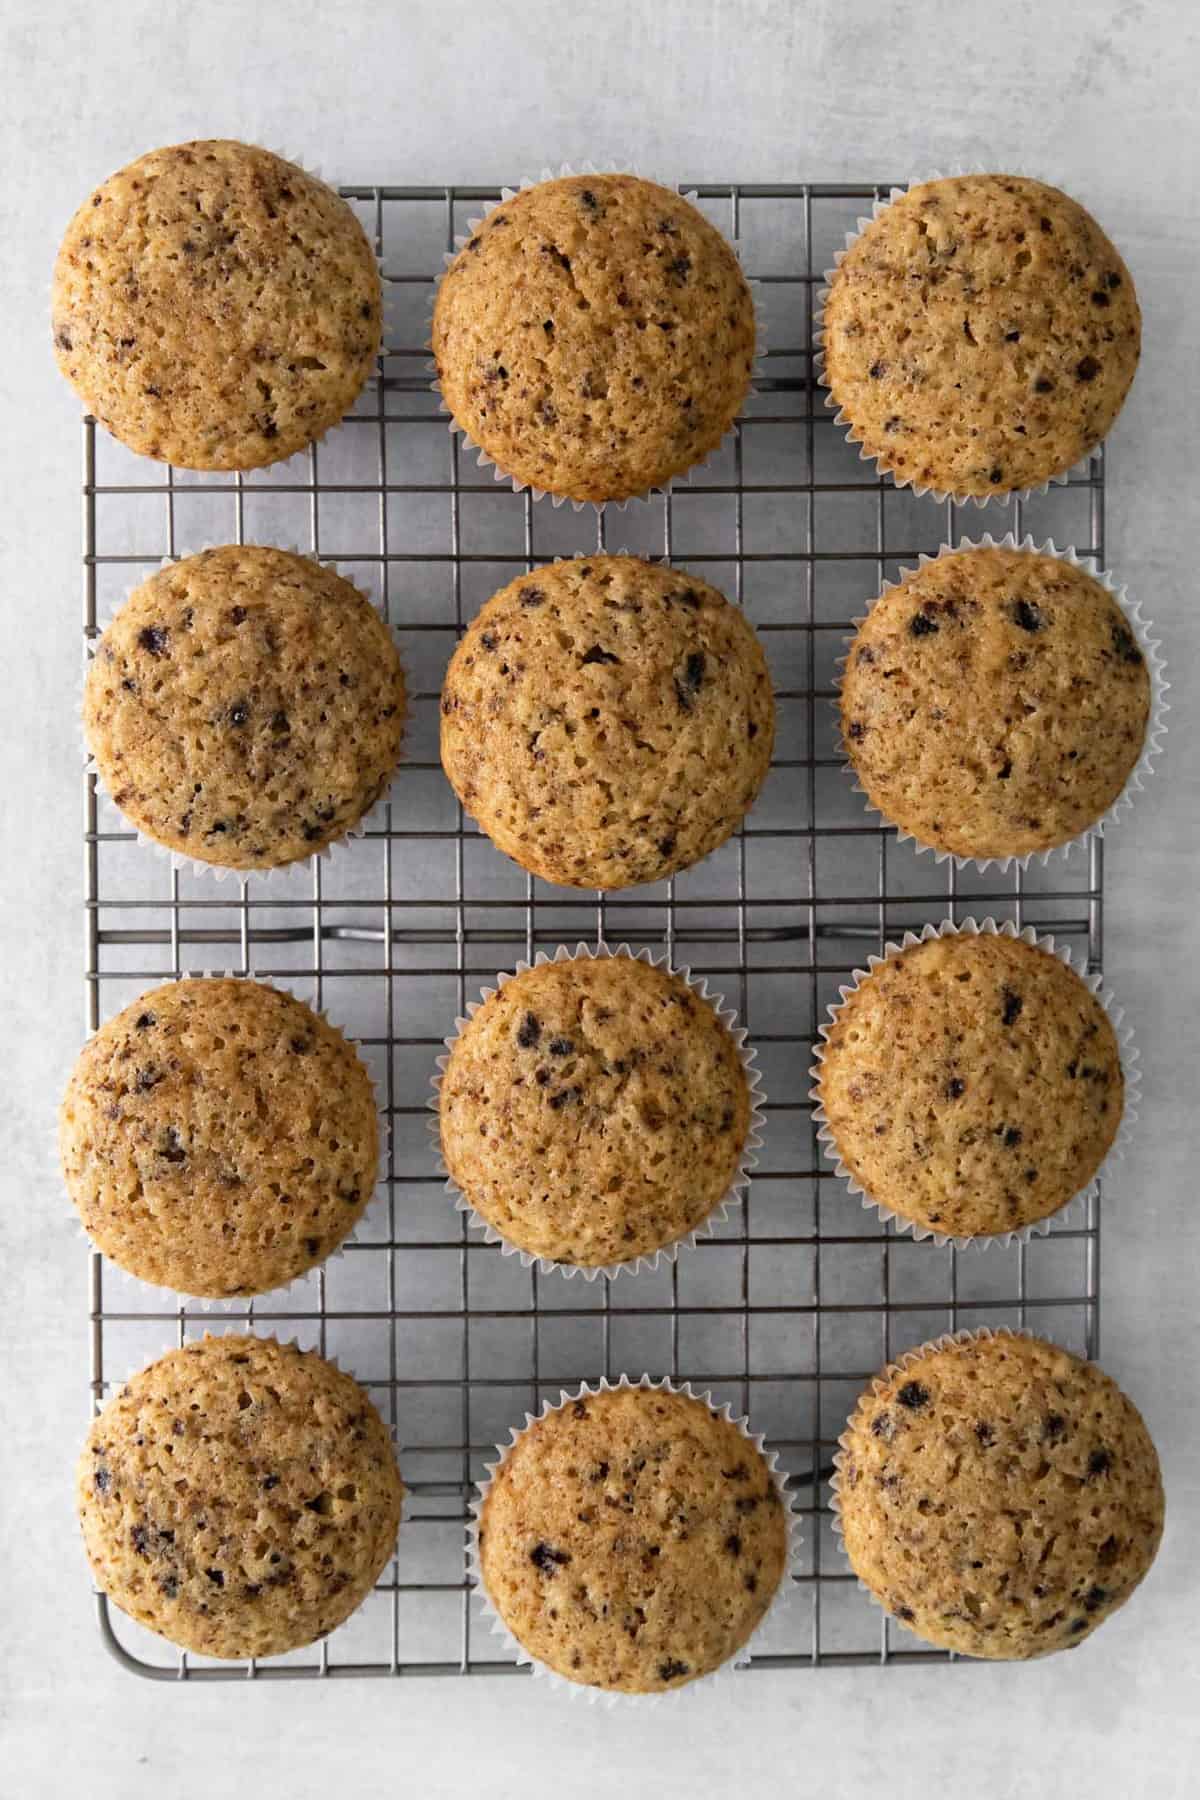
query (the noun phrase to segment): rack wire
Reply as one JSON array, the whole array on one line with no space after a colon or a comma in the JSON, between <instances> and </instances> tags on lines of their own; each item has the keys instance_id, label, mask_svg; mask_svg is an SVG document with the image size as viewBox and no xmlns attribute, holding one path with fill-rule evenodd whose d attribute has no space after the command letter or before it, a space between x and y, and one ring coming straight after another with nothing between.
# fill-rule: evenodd
<instances>
[{"instance_id":1,"label":"rack wire","mask_svg":"<svg viewBox=\"0 0 1200 1800\"><path fill-rule=\"evenodd\" d=\"M363 1043L392 1125L387 1185L346 1252L285 1294L220 1304L172 1303L90 1253L91 1407L165 1346L223 1327L297 1337L358 1374L397 1433L410 1498L396 1556L361 1611L320 1645L264 1664L220 1664L174 1650L95 1596L102 1639L127 1668L149 1678L190 1680L516 1673L470 1600L462 1538L473 1484L507 1428L580 1379L645 1371L690 1381L746 1413L780 1451L805 1529L805 1566L772 1616L753 1669L947 1660L891 1626L857 1588L832 1534L828 1481L835 1440L864 1381L903 1349L964 1324L1031 1324L1081 1354L1096 1355L1100 1322L1100 1199L1027 1246L958 1252L900 1235L852 1198L820 1158L807 1095L813 1038L840 981L908 926L987 913L1054 932L1099 971L1102 953L1102 844L1013 873L958 873L877 826L841 769L829 699L850 623L887 578L943 542L987 528L1046 536L1104 560L1104 470L1100 456L1043 496L978 513L894 489L844 441L813 382L813 298L844 234L889 185L713 184L686 191L740 244L768 320L766 372L729 441L689 483L621 510L573 512L493 482L447 431L425 368L428 302L443 254L498 188L343 187L380 250L386 295L385 345L376 376L341 427L305 454L248 476L190 474L135 459L86 419L83 428L83 621L86 652L126 590L168 557L224 540L291 544L338 564L400 630L412 704L406 759L381 828L313 870L214 883L140 846L87 774L84 785L86 1027L92 1030L149 984L203 968L266 975L322 1008ZM511 575L576 550L628 549L698 568L754 618L770 657L780 718L773 772L743 831L696 869L652 888L586 897L524 876L464 819L437 761L437 705L443 668L466 618ZM664 948L735 1004L758 1049L768 1097L766 1143L750 1192L714 1235L668 1267L606 1285L529 1271L470 1233L437 1179L424 1121L433 1061L454 1018L498 969L579 938Z\"/></svg>"}]
</instances>

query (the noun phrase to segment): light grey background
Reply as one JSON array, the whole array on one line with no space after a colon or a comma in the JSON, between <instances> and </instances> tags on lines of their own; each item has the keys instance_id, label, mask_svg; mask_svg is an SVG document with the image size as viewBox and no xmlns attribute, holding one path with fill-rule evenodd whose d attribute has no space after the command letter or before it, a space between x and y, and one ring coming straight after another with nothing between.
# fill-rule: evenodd
<instances>
[{"instance_id":1,"label":"light grey background","mask_svg":"<svg viewBox=\"0 0 1200 1800\"><path fill-rule=\"evenodd\" d=\"M1015 1796L1189 1795L1200 1781L1196 1651L1198 1446L1195 1161L1196 985L1187 959L1198 863L1191 672L1197 652L1193 481L1198 365L1200 15L1192 4L880 4L878 0L822 0L822 4L433 6L78 3L0 8L1 313L9 339L0 366L0 565L10 625L5 683L3 1088L0 1229L0 1544L0 1756L5 1791L29 1800L84 1788L90 1796L362 1793L388 1782L431 1797L491 1791L537 1795L721 1793L755 1777L845 1794ZM101 1652L70 1507L70 1468L85 1419L85 1263L47 1157L53 1102L82 1030L78 755L72 713L78 652L77 406L54 372L44 314L49 267L64 223L90 184L144 148L198 134L254 137L318 163L334 180L502 180L566 157L621 155L693 179L897 179L966 161L1025 167L1065 186L1096 210L1134 269L1146 319L1144 363L1109 454L1109 556L1162 627L1176 685L1167 762L1108 854L1108 975L1131 1008L1145 1056L1144 1132L1106 1207L1103 1362L1141 1404L1163 1452L1170 1512L1165 1550L1139 1598L1077 1654L1022 1668L848 1670L752 1677L685 1716L634 1717L566 1706L526 1682L151 1687L127 1677Z\"/></svg>"}]
</instances>

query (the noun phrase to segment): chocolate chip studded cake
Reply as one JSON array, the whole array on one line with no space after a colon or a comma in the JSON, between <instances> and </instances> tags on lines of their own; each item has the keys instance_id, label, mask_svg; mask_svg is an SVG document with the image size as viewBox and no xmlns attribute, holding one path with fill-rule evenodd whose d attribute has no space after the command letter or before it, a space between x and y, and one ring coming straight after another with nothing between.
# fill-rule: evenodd
<instances>
[{"instance_id":1,"label":"chocolate chip studded cake","mask_svg":"<svg viewBox=\"0 0 1200 1800\"><path fill-rule=\"evenodd\" d=\"M267 150L228 140L206 140L154 150L114 174L84 201L69 225L55 264L52 293L53 342L59 368L100 423L132 451L189 469L244 470L276 462L303 448L339 421L372 373L382 331L381 284L373 251L352 210L325 184Z\"/></svg>"},{"instance_id":2,"label":"chocolate chip studded cake","mask_svg":"<svg viewBox=\"0 0 1200 1800\"><path fill-rule=\"evenodd\" d=\"M84 734L102 780L118 808L141 832L176 852L219 867L260 871L305 859L353 829L387 789L399 758L405 718L405 678L387 626L371 603L342 577L308 558L266 547L229 545L167 565L136 589L103 635L88 669L83 702Z\"/></svg>"},{"instance_id":3,"label":"chocolate chip studded cake","mask_svg":"<svg viewBox=\"0 0 1200 1800\"><path fill-rule=\"evenodd\" d=\"M731 426L749 390L755 347L755 319L750 292L731 247L699 211L675 192L625 174L560 178L525 189L488 214L453 261L437 292L431 339L442 393L455 421L503 471L524 484L578 501L621 501L665 482L707 457Z\"/></svg>"},{"instance_id":4,"label":"chocolate chip studded cake","mask_svg":"<svg viewBox=\"0 0 1200 1800\"><path fill-rule=\"evenodd\" d=\"M1021 1660L1076 1646L1130 1597L1154 1560L1163 1529L1164 1499L1157 1453L1137 1409L1102 1370L1036 1338L1001 1333L932 1343L884 1371L861 1398L843 1437L835 1504L853 1571L888 1612L929 1643L973 1657Z\"/></svg>"},{"instance_id":5,"label":"chocolate chip studded cake","mask_svg":"<svg viewBox=\"0 0 1200 1800\"><path fill-rule=\"evenodd\" d=\"M484 1501L479 1522L479 1561L485 1593L512 1635L532 1658L570 1681L631 1695L665 1691L709 1673L736 1655L767 1612L787 1568L787 1521L781 1493L765 1458L739 1428L700 1399L658 1388L628 1386L572 1399L527 1426L504 1456Z\"/></svg>"},{"instance_id":6,"label":"chocolate chip studded cake","mask_svg":"<svg viewBox=\"0 0 1200 1800\"><path fill-rule=\"evenodd\" d=\"M713 588L685 572L626 556L602 556L553 564L516 579L485 604L450 660L441 698L442 765L464 807L502 851L542 879L568 886L610 889L657 881L697 862L728 838L756 799L769 767L774 734L774 703L766 660L752 625Z\"/></svg>"},{"instance_id":7,"label":"chocolate chip studded cake","mask_svg":"<svg viewBox=\"0 0 1200 1800\"><path fill-rule=\"evenodd\" d=\"M542 963L508 981L466 1022L452 1046L440 1087L439 1114L442 1150L449 1173L479 1215L508 1242L539 1257L586 1267L618 1264L671 1244L703 1223L735 1183L750 1127L750 1089L737 1041L713 1008L678 975L625 955L595 959L585 956Z\"/></svg>"},{"instance_id":8,"label":"chocolate chip studded cake","mask_svg":"<svg viewBox=\"0 0 1200 1800\"><path fill-rule=\"evenodd\" d=\"M949 1237L987 1236L1018 1230L1055 1213L1092 1180L1117 1135L1125 1089L1116 1036L1103 1006L1079 975L1048 951L1006 934L962 934L926 939L878 964L836 1011L816 1069L815 1094L825 1114L833 1151L872 1201L918 1227Z\"/></svg>"},{"instance_id":9,"label":"chocolate chip studded cake","mask_svg":"<svg viewBox=\"0 0 1200 1800\"><path fill-rule=\"evenodd\" d=\"M187 1294L212 1297L255 1294L285 1285L327 1257L349 1233L372 1197L379 1157L378 1113L369 1076L353 1045L317 1014L287 993L244 979L187 979L147 992L100 1028L80 1053L59 1112L59 1147L66 1186L93 1243L120 1267L144 1280Z\"/></svg>"},{"instance_id":10,"label":"chocolate chip studded cake","mask_svg":"<svg viewBox=\"0 0 1200 1800\"><path fill-rule=\"evenodd\" d=\"M1066 843L1099 821L1121 793L1144 747L1151 702L1150 672L1124 611L1100 581L1063 558L1016 548L978 547L942 556L905 575L874 604L849 650L841 695L842 734L851 763L871 803L889 820L927 846L970 859L1019 857Z\"/></svg>"},{"instance_id":11,"label":"chocolate chip studded cake","mask_svg":"<svg viewBox=\"0 0 1200 1800\"><path fill-rule=\"evenodd\" d=\"M833 273L824 310L825 382L853 439L899 482L979 498L1035 486L1070 469L1107 435L1131 385L1140 352L1141 318L1130 272L1096 221L1068 195L1037 181L999 173L935 180L913 187L881 211L854 241Z\"/></svg>"},{"instance_id":12,"label":"chocolate chip studded cake","mask_svg":"<svg viewBox=\"0 0 1200 1800\"><path fill-rule=\"evenodd\" d=\"M359 1383L313 1353L252 1336L207 1337L170 1352L133 1377L94 1420L77 1467L77 1504L89 1561L100 1589L136 1621L190 1651L217 1658L268 1657L301 1647L339 1626L364 1600L394 1551L403 1491L387 1428Z\"/></svg>"}]
</instances>

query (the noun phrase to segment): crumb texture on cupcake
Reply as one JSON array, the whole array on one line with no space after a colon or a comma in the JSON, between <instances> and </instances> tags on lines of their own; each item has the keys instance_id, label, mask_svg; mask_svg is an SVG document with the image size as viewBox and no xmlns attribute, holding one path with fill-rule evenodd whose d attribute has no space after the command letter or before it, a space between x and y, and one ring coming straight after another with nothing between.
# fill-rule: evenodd
<instances>
[{"instance_id":1,"label":"crumb texture on cupcake","mask_svg":"<svg viewBox=\"0 0 1200 1800\"><path fill-rule=\"evenodd\" d=\"M761 1621L786 1571L787 1523L781 1496L764 1457L736 1426L698 1399L653 1388L623 1388L583 1396L529 1424L506 1454L483 1504L478 1551L485 1591L510 1632L532 1657L571 1682L635 1694L673 1689L711 1672L735 1655Z\"/></svg>"},{"instance_id":2,"label":"crumb texture on cupcake","mask_svg":"<svg viewBox=\"0 0 1200 1800\"><path fill-rule=\"evenodd\" d=\"M768 771L774 736L774 703L765 656L751 624L719 592L686 572L632 557L604 555L553 564L517 578L484 605L452 656L441 696L441 752L445 771L463 805L500 849L529 871L559 885L611 889L660 880L695 863L727 839L756 799Z\"/></svg>"},{"instance_id":3,"label":"crumb texture on cupcake","mask_svg":"<svg viewBox=\"0 0 1200 1800\"><path fill-rule=\"evenodd\" d=\"M84 732L102 780L117 807L141 832L176 852L216 866L247 870L272 868L310 857L354 828L386 790L399 759L405 719L405 683L400 661L385 621L367 599L341 576L306 557L266 547L229 545L165 566L134 591L100 639L84 684Z\"/></svg>"},{"instance_id":4,"label":"crumb texture on cupcake","mask_svg":"<svg viewBox=\"0 0 1200 1800\"><path fill-rule=\"evenodd\" d=\"M1100 227L1079 204L1052 187L1025 178L989 173L938 180L916 185L869 222L834 271L824 311L825 381L853 436L896 480L965 496L984 496L1035 486L1070 469L1106 437L1131 385L1140 352L1140 314L1130 272Z\"/></svg>"},{"instance_id":5,"label":"crumb texture on cupcake","mask_svg":"<svg viewBox=\"0 0 1200 1800\"><path fill-rule=\"evenodd\" d=\"M80 207L68 227L55 264L52 292L52 335L59 367L99 422L131 450L181 467L214 470L247 470L292 456L340 420L369 377L382 338L382 289L372 248L349 206L325 184L267 150L228 140L207 140L153 150L111 176Z\"/></svg>"},{"instance_id":6,"label":"crumb texture on cupcake","mask_svg":"<svg viewBox=\"0 0 1200 1800\"><path fill-rule=\"evenodd\" d=\"M403 1490L387 1428L359 1383L314 1353L252 1336L207 1337L170 1352L134 1376L94 1420L77 1467L77 1506L88 1556L98 1585L131 1618L187 1650L217 1658L266 1657L303 1647L341 1624L367 1596L394 1550Z\"/></svg>"},{"instance_id":7,"label":"crumb texture on cupcake","mask_svg":"<svg viewBox=\"0 0 1200 1800\"><path fill-rule=\"evenodd\" d=\"M1066 843L1101 820L1123 789L1144 747L1151 700L1149 669L1128 620L1108 590L1090 574L1057 557L1013 548L970 548L926 563L880 597L859 629L847 659L840 700L843 739L854 770L873 805L890 821L925 845L966 858L1020 857Z\"/></svg>"},{"instance_id":8,"label":"crumb texture on cupcake","mask_svg":"<svg viewBox=\"0 0 1200 1800\"><path fill-rule=\"evenodd\" d=\"M873 1201L918 1226L946 1236L994 1235L1020 1229L1056 1212L1092 1180L1117 1135L1125 1088L1116 1036L1103 1006L1080 977L1053 954L1005 934L961 935L929 939L879 963L838 1009L818 1065L817 1092L838 1157Z\"/></svg>"},{"instance_id":9,"label":"crumb texture on cupcake","mask_svg":"<svg viewBox=\"0 0 1200 1800\"><path fill-rule=\"evenodd\" d=\"M147 992L100 1028L81 1051L59 1110L59 1146L66 1187L94 1244L129 1274L182 1293L212 1297L254 1294L285 1285L327 1257L350 1232L372 1197L379 1160L378 1112L367 1068L342 1034L293 996L246 979L184 979Z\"/></svg>"},{"instance_id":10,"label":"crumb texture on cupcake","mask_svg":"<svg viewBox=\"0 0 1200 1800\"><path fill-rule=\"evenodd\" d=\"M860 1399L843 1439L836 1500L845 1547L855 1573L887 1611L932 1645L974 1657L1020 1660L1075 1646L1129 1598L1154 1559L1163 1530L1164 1498L1157 1454L1138 1410L1104 1372L1045 1341L1005 1333L926 1347L886 1371Z\"/></svg>"},{"instance_id":11,"label":"crumb texture on cupcake","mask_svg":"<svg viewBox=\"0 0 1200 1800\"><path fill-rule=\"evenodd\" d=\"M623 500L664 482L708 456L729 429L749 390L755 350L755 321L751 295L732 248L698 210L675 192L626 174L555 179L523 190L489 214L450 265L435 300L432 341L441 390L454 419L505 473L537 488L580 501Z\"/></svg>"},{"instance_id":12,"label":"crumb texture on cupcake","mask_svg":"<svg viewBox=\"0 0 1200 1800\"><path fill-rule=\"evenodd\" d=\"M736 1042L713 1008L679 976L626 956L545 962L507 981L467 1022L452 1047L439 1092L442 1151L450 1174L477 1212L507 1241L539 1257L585 1266L616 1264L666 1246L700 1225L731 1189L750 1127L750 1091Z\"/></svg>"}]
</instances>

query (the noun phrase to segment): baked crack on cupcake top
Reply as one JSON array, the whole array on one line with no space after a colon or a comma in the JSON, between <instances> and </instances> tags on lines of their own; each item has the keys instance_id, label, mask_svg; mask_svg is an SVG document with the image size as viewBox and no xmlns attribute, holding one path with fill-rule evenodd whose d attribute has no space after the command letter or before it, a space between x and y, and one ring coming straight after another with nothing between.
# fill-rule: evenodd
<instances>
[{"instance_id":1,"label":"baked crack on cupcake top","mask_svg":"<svg viewBox=\"0 0 1200 1800\"><path fill-rule=\"evenodd\" d=\"M172 1351L137 1374L109 1401L90 1429L77 1469L77 1505L88 1557L98 1585L130 1617L185 1649L217 1658L269 1657L307 1645L342 1623L370 1592L396 1545L403 1490L387 1428L359 1383L314 1353L268 1339L242 1335L205 1338Z\"/></svg>"},{"instance_id":2,"label":"baked crack on cupcake top","mask_svg":"<svg viewBox=\"0 0 1200 1800\"><path fill-rule=\"evenodd\" d=\"M118 809L154 842L201 862L241 870L265 870L308 858L352 830L386 791L400 756L406 709L404 674L386 623L367 599L344 578L308 558L266 547L229 545L168 564L134 591L101 638L85 679L82 724L101 778Z\"/></svg>"},{"instance_id":3,"label":"baked crack on cupcake top","mask_svg":"<svg viewBox=\"0 0 1200 1800\"><path fill-rule=\"evenodd\" d=\"M441 1144L448 1171L477 1213L508 1242L536 1256L585 1267L616 1264L665 1247L699 1226L731 1190L750 1129L750 1090L736 1040L713 1008L679 976L626 955L600 958L579 957L538 964L508 981L465 1023L451 1047L438 1095Z\"/></svg>"},{"instance_id":4,"label":"baked crack on cupcake top","mask_svg":"<svg viewBox=\"0 0 1200 1800\"><path fill-rule=\"evenodd\" d=\"M488 214L450 265L436 295L431 339L441 391L455 420L502 470L522 483L578 501L620 501L664 483L706 457L729 430L749 390L755 350L755 321L751 294L731 246L692 204L670 190L626 174L567 177L526 188Z\"/></svg>"},{"instance_id":5,"label":"baked crack on cupcake top","mask_svg":"<svg viewBox=\"0 0 1200 1800\"><path fill-rule=\"evenodd\" d=\"M699 861L729 837L752 805L768 772L774 736L774 703L766 660L757 636L741 611L696 576L633 557L603 555L553 564L517 578L485 604L462 638L446 673L441 702L442 765L462 804L499 848L533 874L562 885L610 889L660 880Z\"/></svg>"},{"instance_id":6,"label":"baked crack on cupcake top","mask_svg":"<svg viewBox=\"0 0 1200 1800\"><path fill-rule=\"evenodd\" d=\"M1092 1181L1116 1137L1123 1109L1124 1083L1116 1036L1103 1006L1080 976L1051 953L1006 934L965 934L925 940L878 964L837 1010L819 1061L815 1088L838 1157L871 1200L908 1222L948 1237L993 1235L1022 1229L1056 1212Z\"/></svg>"},{"instance_id":7,"label":"baked crack on cupcake top","mask_svg":"<svg viewBox=\"0 0 1200 1800\"><path fill-rule=\"evenodd\" d=\"M916 185L884 208L852 243L832 275L824 310L825 383L862 450L899 481L958 495L982 497L1032 487L1064 473L1090 453L1109 432L1131 385L1140 353L1141 316L1129 270L1096 221L1070 197L1040 182L1000 173L941 179Z\"/></svg>"},{"instance_id":8,"label":"baked crack on cupcake top","mask_svg":"<svg viewBox=\"0 0 1200 1800\"><path fill-rule=\"evenodd\" d=\"M1042 1340L1005 1333L928 1345L886 1370L861 1399L843 1437L835 1505L853 1571L888 1612L932 1645L974 1657L1017 1660L1077 1646L1128 1599L1153 1562L1163 1529L1164 1499L1157 1453L1137 1409L1100 1369Z\"/></svg>"},{"instance_id":9,"label":"baked crack on cupcake top","mask_svg":"<svg viewBox=\"0 0 1200 1800\"><path fill-rule=\"evenodd\" d=\"M382 333L382 287L373 250L352 210L333 190L295 165L260 148L229 140L204 140L153 150L109 177L81 206L68 226L55 266L52 291L53 343L60 369L98 421L132 451L188 469L247 470L288 458L340 421L373 371Z\"/></svg>"},{"instance_id":10,"label":"baked crack on cupcake top","mask_svg":"<svg viewBox=\"0 0 1200 1800\"><path fill-rule=\"evenodd\" d=\"M378 1110L367 1068L343 1034L293 996L248 979L182 979L146 993L102 1026L81 1050L59 1111L59 1146L65 1182L85 1229L98 1248L126 1271L144 1280L187 1294L217 1298L253 1294L284 1286L322 1261L344 1240L372 1198L379 1162Z\"/></svg>"},{"instance_id":11,"label":"baked crack on cupcake top","mask_svg":"<svg viewBox=\"0 0 1200 1800\"><path fill-rule=\"evenodd\" d=\"M909 573L874 604L858 631L846 662L840 702L842 734L851 763L873 807L922 844L965 858L1021 857L1067 843L1099 821L1120 795L1144 748L1151 703L1150 671L1124 612L1100 581L1062 558L1025 550L981 547L942 556Z\"/></svg>"},{"instance_id":12,"label":"baked crack on cupcake top","mask_svg":"<svg viewBox=\"0 0 1200 1800\"><path fill-rule=\"evenodd\" d=\"M510 1632L530 1655L569 1681L632 1694L666 1691L711 1672L738 1652L764 1616L786 1571L788 1526L781 1496L765 1458L737 1426L697 1398L660 1389L627 1387L583 1395L528 1425L505 1455L484 1501L479 1530L480 1567L486 1593Z\"/></svg>"}]
</instances>

